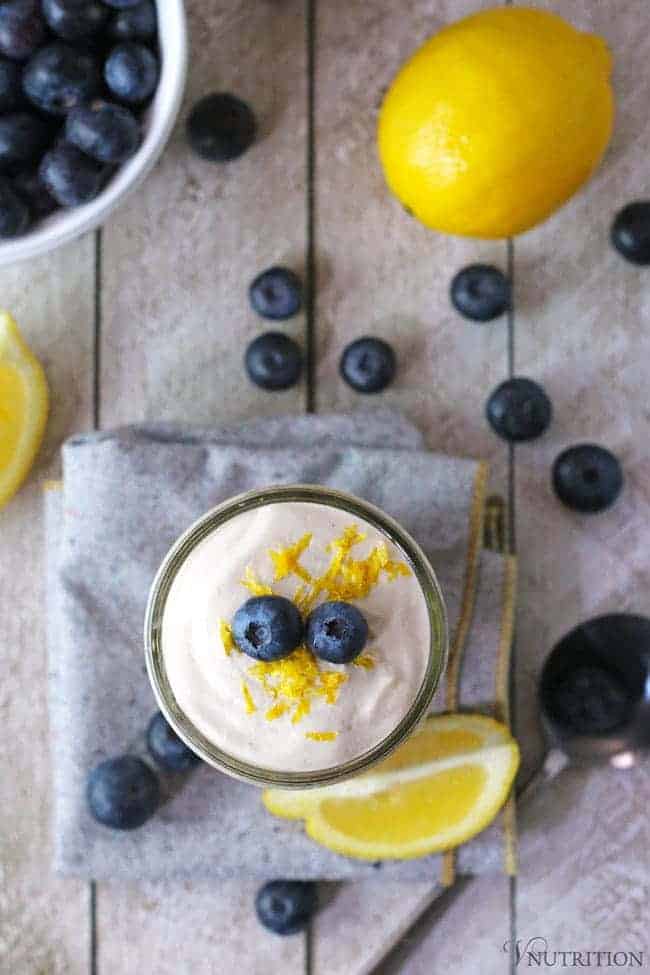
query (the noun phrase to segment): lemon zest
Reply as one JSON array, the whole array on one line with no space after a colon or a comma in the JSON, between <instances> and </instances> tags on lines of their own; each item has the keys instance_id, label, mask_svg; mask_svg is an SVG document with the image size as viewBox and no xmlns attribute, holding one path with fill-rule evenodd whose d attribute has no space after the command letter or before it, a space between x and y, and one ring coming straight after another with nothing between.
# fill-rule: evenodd
<instances>
[{"instance_id":1,"label":"lemon zest","mask_svg":"<svg viewBox=\"0 0 650 975\"><path fill-rule=\"evenodd\" d=\"M257 577L253 569L250 566L246 568L244 577L241 581L241 584L248 589L253 596L260 596L273 595L273 591L271 587L261 582Z\"/></svg>"},{"instance_id":2,"label":"lemon zest","mask_svg":"<svg viewBox=\"0 0 650 975\"><path fill-rule=\"evenodd\" d=\"M391 581L402 575L411 575L411 570L406 564L390 560L386 543L376 545L365 559L351 558L352 549L365 540L367 536L353 523L327 545L327 551L331 553L329 564L322 576L314 577L300 564L300 558L312 542L312 533L307 533L292 544L276 550L269 549L268 554L274 566L275 582L293 575L300 580L293 601L303 616L307 615L322 595L329 600L364 599L379 582L383 574ZM273 703L265 713L266 719L272 722L291 710L291 723L296 724L310 714L313 700L322 699L329 705L336 705L343 684L349 679L349 675L339 670L322 670L314 655L303 643L287 657L272 661L259 661L248 668L248 675L256 681ZM274 591L248 567L241 583L254 595L271 595ZM236 647L228 624L221 624L221 634L226 652ZM375 661L368 655L362 655L354 661L355 666L368 671L374 669ZM243 691L249 714L249 702L255 708L247 687Z\"/></svg>"},{"instance_id":3,"label":"lemon zest","mask_svg":"<svg viewBox=\"0 0 650 975\"><path fill-rule=\"evenodd\" d=\"M266 720L271 721L275 720L282 716L288 710L288 705L283 701L279 701L265 712L265 716Z\"/></svg>"},{"instance_id":4,"label":"lemon zest","mask_svg":"<svg viewBox=\"0 0 650 975\"><path fill-rule=\"evenodd\" d=\"M277 702L266 715L268 720L273 720L292 708L292 723L297 723L310 713L312 699L321 698L328 704L335 704L338 698L340 688L348 679L348 675L340 672L323 671L319 667L315 657L305 646L299 646L290 656L274 661L259 661L248 668L249 675L259 682L264 692Z\"/></svg>"},{"instance_id":5,"label":"lemon zest","mask_svg":"<svg viewBox=\"0 0 650 975\"><path fill-rule=\"evenodd\" d=\"M333 741L337 738L339 732L333 731L329 731L325 732L305 732L305 738L315 741L322 741L326 742Z\"/></svg>"},{"instance_id":6,"label":"lemon zest","mask_svg":"<svg viewBox=\"0 0 650 975\"><path fill-rule=\"evenodd\" d=\"M241 684L241 689L245 704L246 713L250 715L257 711L251 692L244 680Z\"/></svg>"},{"instance_id":7,"label":"lemon zest","mask_svg":"<svg viewBox=\"0 0 650 975\"><path fill-rule=\"evenodd\" d=\"M268 553L275 568L274 581L280 581L290 575L294 575L305 582L311 582L311 575L299 562L300 557L309 546L313 537L312 533L307 533L295 543L277 551L271 550Z\"/></svg>"},{"instance_id":8,"label":"lemon zest","mask_svg":"<svg viewBox=\"0 0 650 975\"><path fill-rule=\"evenodd\" d=\"M232 651L238 649L235 643L232 633L232 627L224 620L222 618L219 622L219 631L224 650L227 656L231 656Z\"/></svg>"}]
</instances>

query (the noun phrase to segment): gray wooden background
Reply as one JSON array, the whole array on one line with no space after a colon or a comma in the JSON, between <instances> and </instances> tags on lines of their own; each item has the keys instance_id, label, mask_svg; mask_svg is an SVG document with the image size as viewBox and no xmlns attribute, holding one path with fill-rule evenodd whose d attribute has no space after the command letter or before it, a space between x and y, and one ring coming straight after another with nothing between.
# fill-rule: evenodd
<instances>
[{"instance_id":1,"label":"gray wooden background","mask_svg":"<svg viewBox=\"0 0 650 975\"><path fill-rule=\"evenodd\" d=\"M214 972L361 975L378 962L381 973L507 973L506 939L544 936L556 950L645 950L648 961L648 770L569 772L521 808L522 864L516 882L500 878L471 883L433 908L387 962L379 959L431 899L428 884L401 890L381 883L326 891L328 903L307 937L277 939L259 928L251 908L255 885L99 888L54 877L49 868L50 767L46 703L41 482L58 473L61 440L79 430L145 419L201 422L286 411L354 409L362 400L339 381L337 363L344 344L364 332L386 336L401 359L398 383L382 397L422 425L432 447L490 459L493 487L513 500L521 582L517 637L516 718L528 754L524 775L543 752L533 697L541 660L558 637L590 610L647 609L649 573L643 534L650 497L647 381L650 346L650 276L623 263L607 245L608 228L615 210L630 199L650 196L648 103L650 99L650 8L645 0L549 0L537 3L607 37L616 56L617 130L608 159L586 191L546 224L508 246L438 237L409 219L384 188L374 149L375 113L383 89L409 51L440 25L490 3L473 0L415 0L407 6L379 0L188 0L193 55L185 107L210 90L230 90L251 102L262 121L262 140L239 162L219 169L190 156L180 124L156 172L102 230L37 261L0 272L0 304L13 311L47 369L52 391L52 412L46 444L30 483L0 515L0 645L4 660L0 690L0 972L4 975L206 975ZM315 278L315 305L288 327L306 348L310 366L303 386L283 394L264 394L244 379L241 355L261 325L247 305L246 285L258 271L277 261ZM547 483L551 461L561 447L588 438L607 444L622 457L635 506L587 528L555 503ZM510 451L489 432L482 414L486 395L513 371L542 381L554 401L556 422L542 442ZM452 313L447 295L450 278L464 263L492 261L514 273L516 300L514 318L480 328ZM602 567L584 580L584 564Z\"/></svg>"}]
</instances>

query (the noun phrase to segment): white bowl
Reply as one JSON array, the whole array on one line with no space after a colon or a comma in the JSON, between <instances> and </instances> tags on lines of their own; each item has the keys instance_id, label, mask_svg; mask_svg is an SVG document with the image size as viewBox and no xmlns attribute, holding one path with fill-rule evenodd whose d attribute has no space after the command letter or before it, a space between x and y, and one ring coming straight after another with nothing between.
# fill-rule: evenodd
<instances>
[{"instance_id":1,"label":"white bowl","mask_svg":"<svg viewBox=\"0 0 650 975\"><path fill-rule=\"evenodd\" d=\"M62 209L36 224L34 228L19 237L0 241L0 266L4 266L49 252L103 223L107 217L144 179L159 157L169 137L179 111L184 89L187 67L187 32L183 0L156 0L158 19L159 43L162 56L161 76L154 99L145 116L145 130L143 142L136 154L120 167L107 186L93 201L75 208Z\"/></svg>"}]
</instances>

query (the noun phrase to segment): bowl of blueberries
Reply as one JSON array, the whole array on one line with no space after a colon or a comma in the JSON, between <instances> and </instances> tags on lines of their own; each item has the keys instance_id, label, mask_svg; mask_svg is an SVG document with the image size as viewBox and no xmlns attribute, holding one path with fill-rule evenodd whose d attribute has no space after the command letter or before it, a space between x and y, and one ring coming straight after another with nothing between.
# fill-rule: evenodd
<instances>
[{"instance_id":1,"label":"bowl of blueberries","mask_svg":"<svg viewBox=\"0 0 650 975\"><path fill-rule=\"evenodd\" d=\"M0 266L31 258L51 250L100 225L149 172L167 142L179 110L184 89L187 61L187 36L183 0L2 0L0 7Z\"/></svg>"}]
</instances>

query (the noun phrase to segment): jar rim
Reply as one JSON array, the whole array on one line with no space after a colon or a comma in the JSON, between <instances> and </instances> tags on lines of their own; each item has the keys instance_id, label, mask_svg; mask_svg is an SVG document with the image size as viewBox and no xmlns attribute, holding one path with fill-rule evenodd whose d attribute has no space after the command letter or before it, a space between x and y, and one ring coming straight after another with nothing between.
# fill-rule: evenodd
<instances>
[{"instance_id":1,"label":"jar rim","mask_svg":"<svg viewBox=\"0 0 650 975\"><path fill-rule=\"evenodd\" d=\"M345 492L319 485L295 484L256 489L234 496L205 513L183 532L166 555L153 581L145 615L144 638L146 666L150 682L159 707L173 730L204 762L233 777L258 786L270 786L289 789L325 786L358 774L385 757L406 740L425 716L445 668L448 654L448 633L446 607L434 570L417 542L390 516L374 505ZM430 642L426 668L418 691L411 705L392 731L371 748L344 763L324 768L301 771L283 771L247 762L219 747L198 729L177 702L166 672L162 643L162 624L166 601L177 574L191 551L216 529L239 514L269 504L297 502L315 503L337 508L363 519L387 537L402 553L419 583L426 605L429 622Z\"/></svg>"}]
</instances>

